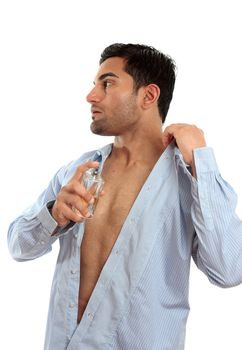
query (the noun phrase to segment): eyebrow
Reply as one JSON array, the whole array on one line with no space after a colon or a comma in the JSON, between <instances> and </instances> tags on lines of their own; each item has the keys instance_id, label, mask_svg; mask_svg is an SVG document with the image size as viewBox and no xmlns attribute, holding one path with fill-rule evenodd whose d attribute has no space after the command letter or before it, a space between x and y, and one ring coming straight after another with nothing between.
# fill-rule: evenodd
<instances>
[{"instance_id":1,"label":"eyebrow","mask_svg":"<svg viewBox=\"0 0 242 350\"><path fill-rule=\"evenodd\" d=\"M105 73L98 77L98 81L101 81L108 77L113 77L118 78L120 77L115 74L111 72L106 72L108 73ZM96 83L94 82L93 82L94 84Z\"/></svg>"}]
</instances>

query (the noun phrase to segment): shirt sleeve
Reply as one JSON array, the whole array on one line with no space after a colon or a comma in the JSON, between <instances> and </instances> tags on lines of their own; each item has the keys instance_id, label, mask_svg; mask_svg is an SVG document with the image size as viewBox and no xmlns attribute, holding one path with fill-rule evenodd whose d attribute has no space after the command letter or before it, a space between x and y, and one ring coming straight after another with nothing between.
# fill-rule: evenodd
<instances>
[{"instance_id":1,"label":"shirt sleeve","mask_svg":"<svg viewBox=\"0 0 242 350\"><path fill-rule=\"evenodd\" d=\"M10 225L8 233L8 244L9 250L13 258L18 261L32 260L41 256L51 251L52 244L57 240L60 235L67 234L73 225L69 225L65 228L59 228L57 223L53 218L49 212L48 205L56 199L56 197L62 186L62 182L66 171L66 167L62 167L54 176L46 190L42 193L34 204L28 208L17 218Z\"/></svg>"},{"instance_id":2,"label":"shirt sleeve","mask_svg":"<svg viewBox=\"0 0 242 350\"><path fill-rule=\"evenodd\" d=\"M237 196L233 189L220 175L214 155L213 149L206 147L193 150L196 170L197 180L190 175L192 195L193 201L191 209L191 216L196 233L193 245L193 258L198 268L204 272L212 283L222 287L229 287L237 285L242 282L242 222L236 214Z\"/></svg>"}]
</instances>

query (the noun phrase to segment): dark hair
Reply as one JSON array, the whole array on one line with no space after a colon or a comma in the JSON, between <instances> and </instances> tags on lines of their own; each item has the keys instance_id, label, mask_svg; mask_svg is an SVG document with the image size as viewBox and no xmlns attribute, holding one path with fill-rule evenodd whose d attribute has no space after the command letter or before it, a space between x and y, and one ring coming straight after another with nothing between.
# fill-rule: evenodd
<instances>
[{"instance_id":1,"label":"dark hair","mask_svg":"<svg viewBox=\"0 0 242 350\"><path fill-rule=\"evenodd\" d=\"M153 83L157 85L160 89L160 95L158 101L158 109L163 123L165 121L169 106L172 99L176 75L176 67L175 63L171 58L152 47L138 44L129 44L115 43L105 48L101 55L99 63L103 63L107 59L113 57L120 57L125 59L125 65L124 70L131 75L134 81L136 91L141 87Z\"/></svg>"}]
</instances>

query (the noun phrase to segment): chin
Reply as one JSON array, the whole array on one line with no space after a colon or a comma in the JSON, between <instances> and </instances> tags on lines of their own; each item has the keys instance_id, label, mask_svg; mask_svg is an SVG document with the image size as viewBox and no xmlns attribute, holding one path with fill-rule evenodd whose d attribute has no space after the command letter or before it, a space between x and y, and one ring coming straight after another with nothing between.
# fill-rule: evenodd
<instances>
[{"instance_id":1,"label":"chin","mask_svg":"<svg viewBox=\"0 0 242 350\"><path fill-rule=\"evenodd\" d=\"M92 123L90 127L91 132L94 134L102 136L111 136L105 129L96 125L95 125Z\"/></svg>"},{"instance_id":2,"label":"chin","mask_svg":"<svg viewBox=\"0 0 242 350\"><path fill-rule=\"evenodd\" d=\"M116 136L120 135L120 130L115 129L115 127L103 121L99 120L100 121L93 121L90 126L90 129L92 133L97 135L104 136Z\"/></svg>"}]
</instances>

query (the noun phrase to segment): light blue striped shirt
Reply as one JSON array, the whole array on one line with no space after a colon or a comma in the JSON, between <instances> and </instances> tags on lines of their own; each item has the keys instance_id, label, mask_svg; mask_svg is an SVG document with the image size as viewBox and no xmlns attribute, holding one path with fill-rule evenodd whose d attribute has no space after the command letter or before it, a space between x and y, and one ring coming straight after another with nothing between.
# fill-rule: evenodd
<instances>
[{"instance_id":1,"label":"light blue striped shirt","mask_svg":"<svg viewBox=\"0 0 242 350\"><path fill-rule=\"evenodd\" d=\"M229 287L242 283L242 223L235 213L236 196L232 188L222 179L218 170L212 149L207 147L193 150L197 175L197 180L192 176L179 151L172 142L167 148L158 161L144 184L123 225L117 240L103 269L82 318L77 326L78 298L80 275L80 250L85 224L76 224L51 236L57 225L47 209L47 204L55 199L62 186L68 182L78 166L89 159L100 160L101 168L112 149L112 145L108 145L97 151L86 153L79 159L60 169L36 202L11 224L8 235L9 248L12 255L18 262L37 258L50 251L53 243L59 239L60 249L52 286L48 319L46 331L45 350L180 350L184 348L186 323L189 311L188 292L191 255L197 265L208 277L211 282L222 287Z\"/></svg>"}]
</instances>

